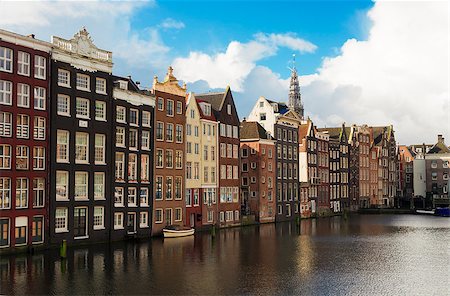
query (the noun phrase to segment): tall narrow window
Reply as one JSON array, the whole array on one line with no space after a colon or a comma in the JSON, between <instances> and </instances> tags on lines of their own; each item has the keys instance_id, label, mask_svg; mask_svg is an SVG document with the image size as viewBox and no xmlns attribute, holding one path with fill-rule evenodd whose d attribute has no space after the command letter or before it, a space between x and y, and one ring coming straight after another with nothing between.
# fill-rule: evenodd
<instances>
[{"instance_id":1,"label":"tall narrow window","mask_svg":"<svg viewBox=\"0 0 450 296\"><path fill-rule=\"evenodd\" d=\"M175 159L176 169L182 169L183 165L183 152L180 150L176 150L176 157Z\"/></svg>"},{"instance_id":2,"label":"tall narrow window","mask_svg":"<svg viewBox=\"0 0 450 296\"><path fill-rule=\"evenodd\" d=\"M128 156L128 181L132 182L136 182L137 180L137 155L133 153L130 153Z\"/></svg>"},{"instance_id":3,"label":"tall narrow window","mask_svg":"<svg viewBox=\"0 0 450 296\"><path fill-rule=\"evenodd\" d=\"M29 148L28 146L18 145L20 146L16 146L16 169L19 170L28 170L29 156Z\"/></svg>"},{"instance_id":4,"label":"tall narrow window","mask_svg":"<svg viewBox=\"0 0 450 296\"><path fill-rule=\"evenodd\" d=\"M130 116L129 121L130 125L138 126L139 124L139 110L135 109L130 109Z\"/></svg>"},{"instance_id":5,"label":"tall narrow window","mask_svg":"<svg viewBox=\"0 0 450 296\"><path fill-rule=\"evenodd\" d=\"M77 73L76 80L76 85L77 89L88 91L90 91L90 76L78 73Z\"/></svg>"},{"instance_id":6,"label":"tall narrow window","mask_svg":"<svg viewBox=\"0 0 450 296\"><path fill-rule=\"evenodd\" d=\"M156 140L164 140L164 123L162 122L157 122L156 125Z\"/></svg>"},{"instance_id":7,"label":"tall narrow window","mask_svg":"<svg viewBox=\"0 0 450 296\"><path fill-rule=\"evenodd\" d=\"M115 207L122 207L124 204L123 196L124 192L123 187L115 187L115 198L114 203L115 201Z\"/></svg>"},{"instance_id":8,"label":"tall narrow window","mask_svg":"<svg viewBox=\"0 0 450 296\"><path fill-rule=\"evenodd\" d=\"M173 142L173 124L171 123L167 123L166 126L166 141L171 142Z\"/></svg>"},{"instance_id":9,"label":"tall narrow window","mask_svg":"<svg viewBox=\"0 0 450 296\"><path fill-rule=\"evenodd\" d=\"M175 199L179 200L182 199L182 192L183 188L182 187L182 178L180 177L175 177Z\"/></svg>"},{"instance_id":10,"label":"tall narrow window","mask_svg":"<svg viewBox=\"0 0 450 296\"><path fill-rule=\"evenodd\" d=\"M166 154L165 160L166 158L166 168L173 168L173 150L166 150L165 154Z\"/></svg>"},{"instance_id":11,"label":"tall narrow window","mask_svg":"<svg viewBox=\"0 0 450 296\"><path fill-rule=\"evenodd\" d=\"M75 199L88 199L88 173L86 172L75 172Z\"/></svg>"},{"instance_id":12,"label":"tall narrow window","mask_svg":"<svg viewBox=\"0 0 450 296\"><path fill-rule=\"evenodd\" d=\"M116 152L115 169L115 177L116 181L124 181L124 153L118 152Z\"/></svg>"},{"instance_id":13,"label":"tall narrow window","mask_svg":"<svg viewBox=\"0 0 450 296\"><path fill-rule=\"evenodd\" d=\"M56 158L57 162L69 162L69 132L64 130L57 130L57 145Z\"/></svg>"},{"instance_id":14,"label":"tall narrow window","mask_svg":"<svg viewBox=\"0 0 450 296\"><path fill-rule=\"evenodd\" d=\"M33 207L37 208L42 207L44 206L45 200L45 179L43 178L36 178L34 179L33 180Z\"/></svg>"},{"instance_id":15,"label":"tall narrow window","mask_svg":"<svg viewBox=\"0 0 450 296\"><path fill-rule=\"evenodd\" d=\"M129 132L129 148L132 149L136 150L138 147L138 131L134 129L130 129Z\"/></svg>"},{"instance_id":16,"label":"tall narrow window","mask_svg":"<svg viewBox=\"0 0 450 296\"><path fill-rule=\"evenodd\" d=\"M29 115L19 114L17 116L16 134L17 138L29 139Z\"/></svg>"},{"instance_id":17,"label":"tall narrow window","mask_svg":"<svg viewBox=\"0 0 450 296\"><path fill-rule=\"evenodd\" d=\"M30 54L25 52L19 51L18 54L18 74L21 75L29 76L30 74Z\"/></svg>"},{"instance_id":18,"label":"tall narrow window","mask_svg":"<svg viewBox=\"0 0 450 296\"><path fill-rule=\"evenodd\" d=\"M27 208L28 206L28 178L16 178L16 208Z\"/></svg>"},{"instance_id":19,"label":"tall narrow window","mask_svg":"<svg viewBox=\"0 0 450 296\"><path fill-rule=\"evenodd\" d=\"M56 233L67 232L68 230L68 213L67 208L56 208L55 215L55 231Z\"/></svg>"},{"instance_id":20,"label":"tall narrow window","mask_svg":"<svg viewBox=\"0 0 450 296\"><path fill-rule=\"evenodd\" d=\"M149 150L150 148L150 132L148 131L142 131L141 138L142 143L141 144L141 148L145 150Z\"/></svg>"},{"instance_id":21,"label":"tall narrow window","mask_svg":"<svg viewBox=\"0 0 450 296\"><path fill-rule=\"evenodd\" d=\"M68 200L68 172L64 171L57 171L56 174L56 200Z\"/></svg>"},{"instance_id":22,"label":"tall narrow window","mask_svg":"<svg viewBox=\"0 0 450 296\"><path fill-rule=\"evenodd\" d=\"M101 121L106 121L106 102L97 100L95 103L95 119Z\"/></svg>"},{"instance_id":23,"label":"tall narrow window","mask_svg":"<svg viewBox=\"0 0 450 296\"><path fill-rule=\"evenodd\" d=\"M105 198L105 173L103 172L95 172L94 175L94 199L97 200L104 200Z\"/></svg>"},{"instance_id":24,"label":"tall narrow window","mask_svg":"<svg viewBox=\"0 0 450 296\"><path fill-rule=\"evenodd\" d=\"M9 48L4 47L0 47L0 71L8 72L12 73L13 69L13 50Z\"/></svg>"},{"instance_id":25,"label":"tall narrow window","mask_svg":"<svg viewBox=\"0 0 450 296\"><path fill-rule=\"evenodd\" d=\"M103 229L104 229L104 207L99 206L95 206L97 207L94 207L94 215L93 226L94 230Z\"/></svg>"},{"instance_id":26,"label":"tall narrow window","mask_svg":"<svg viewBox=\"0 0 450 296\"><path fill-rule=\"evenodd\" d=\"M76 134L75 153L75 162L78 163L88 163L89 159L88 157L89 155L88 146L89 148L89 135L90 134L86 133L77 132Z\"/></svg>"},{"instance_id":27,"label":"tall narrow window","mask_svg":"<svg viewBox=\"0 0 450 296\"><path fill-rule=\"evenodd\" d=\"M117 106L116 109L116 121L119 122L126 123L126 108L122 106Z\"/></svg>"},{"instance_id":28,"label":"tall narrow window","mask_svg":"<svg viewBox=\"0 0 450 296\"><path fill-rule=\"evenodd\" d=\"M161 176L156 176L156 180L155 181L156 185L155 194L155 199L158 200L162 200L163 196L162 193L163 181L163 177Z\"/></svg>"},{"instance_id":29,"label":"tall narrow window","mask_svg":"<svg viewBox=\"0 0 450 296\"><path fill-rule=\"evenodd\" d=\"M162 149L161 149L156 149L156 167L158 168L162 168L164 164L163 158L164 160L163 151Z\"/></svg>"},{"instance_id":30,"label":"tall narrow window","mask_svg":"<svg viewBox=\"0 0 450 296\"><path fill-rule=\"evenodd\" d=\"M96 92L102 94L106 94L106 79L96 77Z\"/></svg>"},{"instance_id":31,"label":"tall narrow window","mask_svg":"<svg viewBox=\"0 0 450 296\"><path fill-rule=\"evenodd\" d=\"M137 191L135 187L131 187L129 188L128 189L128 206L132 206L133 207L137 205L137 198L136 193L137 195Z\"/></svg>"},{"instance_id":32,"label":"tall narrow window","mask_svg":"<svg viewBox=\"0 0 450 296\"><path fill-rule=\"evenodd\" d=\"M0 177L0 209L9 209L11 206L11 179L7 177Z\"/></svg>"},{"instance_id":33,"label":"tall narrow window","mask_svg":"<svg viewBox=\"0 0 450 296\"><path fill-rule=\"evenodd\" d=\"M34 58L35 62L34 73L35 78L44 79L46 79L46 58L38 55L35 55Z\"/></svg>"},{"instance_id":34,"label":"tall narrow window","mask_svg":"<svg viewBox=\"0 0 450 296\"><path fill-rule=\"evenodd\" d=\"M166 200L172 200L173 198L173 190L172 192L173 186L173 178L169 176L167 176L166 179L166 196L165 194Z\"/></svg>"},{"instance_id":35,"label":"tall narrow window","mask_svg":"<svg viewBox=\"0 0 450 296\"><path fill-rule=\"evenodd\" d=\"M46 138L46 120L44 117L36 116L34 118L33 137L36 140L45 140Z\"/></svg>"},{"instance_id":36,"label":"tall narrow window","mask_svg":"<svg viewBox=\"0 0 450 296\"><path fill-rule=\"evenodd\" d=\"M98 164L105 164L105 140L106 136L102 134L95 134L95 163Z\"/></svg>"},{"instance_id":37,"label":"tall narrow window","mask_svg":"<svg viewBox=\"0 0 450 296\"><path fill-rule=\"evenodd\" d=\"M148 188L141 188L140 191L140 206L148 206Z\"/></svg>"},{"instance_id":38,"label":"tall narrow window","mask_svg":"<svg viewBox=\"0 0 450 296\"><path fill-rule=\"evenodd\" d=\"M149 127L151 126L151 113L147 111L143 111L142 116L142 126Z\"/></svg>"},{"instance_id":39,"label":"tall narrow window","mask_svg":"<svg viewBox=\"0 0 450 296\"><path fill-rule=\"evenodd\" d=\"M0 169L10 169L11 167L11 147L10 145L2 144L0 146Z\"/></svg>"},{"instance_id":40,"label":"tall narrow window","mask_svg":"<svg viewBox=\"0 0 450 296\"><path fill-rule=\"evenodd\" d=\"M66 70L62 69L58 69L58 85L61 86L70 87L70 72Z\"/></svg>"},{"instance_id":41,"label":"tall narrow window","mask_svg":"<svg viewBox=\"0 0 450 296\"><path fill-rule=\"evenodd\" d=\"M17 105L18 107L29 108L30 106L30 87L28 84L18 83L17 86Z\"/></svg>"},{"instance_id":42,"label":"tall narrow window","mask_svg":"<svg viewBox=\"0 0 450 296\"><path fill-rule=\"evenodd\" d=\"M57 99L57 114L60 115L66 116L70 116L70 97L66 95L60 94L58 94Z\"/></svg>"},{"instance_id":43,"label":"tall narrow window","mask_svg":"<svg viewBox=\"0 0 450 296\"><path fill-rule=\"evenodd\" d=\"M173 100L169 100L168 98L167 103L166 110L167 112L167 116L173 116L174 114L174 104Z\"/></svg>"},{"instance_id":44,"label":"tall narrow window","mask_svg":"<svg viewBox=\"0 0 450 296\"><path fill-rule=\"evenodd\" d=\"M11 137L12 135L12 114L7 112L0 112L0 136L7 137Z\"/></svg>"},{"instance_id":45,"label":"tall narrow window","mask_svg":"<svg viewBox=\"0 0 450 296\"><path fill-rule=\"evenodd\" d=\"M149 160L149 155L143 154L141 156L141 182L149 182L149 171L150 167Z\"/></svg>"},{"instance_id":46,"label":"tall narrow window","mask_svg":"<svg viewBox=\"0 0 450 296\"><path fill-rule=\"evenodd\" d=\"M176 128L176 142L178 143L182 143L183 141L183 129L182 125L178 125L177 123Z\"/></svg>"},{"instance_id":47,"label":"tall narrow window","mask_svg":"<svg viewBox=\"0 0 450 296\"><path fill-rule=\"evenodd\" d=\"M87 99L77 97L76 100L76 116L80 118L90 119L89 118L89 100Z\"/></svg>"},{"instance_id":48,"label":"tall narrow window","mask_svg":"<svg viewBox=\"0 0 450 296\"><path fill-rule=\"evenodd\" d=\"M39 110L45 110L46 108L46 89L42 87L35 87L34 90L34 109Z\"/></svg>"},{"instance_id":49,"label":"tall narrow window","mask_svg":"<svg viewBox=\"0 0 450 296\"><path fill-rule=\"evenodd\" d=\"M117 127L116 130L116 146L119 147L125 147L125 128L121 127Z\"/></svg>"},{"instance_id":50,"label":"tall narrow window","mask_svg":"<svg viewBox=\"0 0 450 296\"><path fill-rule=\"evenodd\" d=\"M44 217L42 216L34 216L32 222L32 242L35 243L43 242L43 225Z\"/></svg>"},{"instance_id":51,"label":"tall narrow window","mask_svg":"<svg viewBox=\"0 0 450 296\"><path fill-rule=\"evenodd\" d=\"M33 147L33 169L36 170L44 170L45 168L45 147L42 147L37 146Z\"/></svg>"},{"instance_id":52,"label":"tall narrow window","mask_svg":"<svg viewBox=\"0 0 450 296\"><path fill-rule=\"evenodd\" d=\"M0 80L0 104L7 105L12 105L12 82L3 80Z\"/></svg>"}]
</instances>

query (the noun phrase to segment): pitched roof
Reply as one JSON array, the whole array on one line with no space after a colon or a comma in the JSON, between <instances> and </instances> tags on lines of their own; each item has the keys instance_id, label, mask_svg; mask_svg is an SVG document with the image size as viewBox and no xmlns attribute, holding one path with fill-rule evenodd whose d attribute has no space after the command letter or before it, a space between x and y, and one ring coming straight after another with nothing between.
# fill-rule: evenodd
<instances>
[{"instance_id":1,"label":"pitched roof","mask_svg":"<svg viewBox=\"0 0 450 296\"><path fill-rule=\"evenodd\" d=\"M221 111L227 93L230 89L228 86L227 89L223 92L214 92L199 94L194 95L197 99L205 101L211 104L212 108L217 111Z\"/></svg>"},{"instance_id":2,"label":"pitched roof","mask_svg":"<svg viewBox=\"0 0 450 296\"><path fill-rule=\"evenodd\" d=\"M327 132L330 138L337 139L339 139L341 135L342 129L341 127L334 127L332 128L318 128L317 130L321 132Z\"/></svg>"},{"instance_id":3,"label":"pitched roof","mask_svg":"<svg viewBox=\"0 0 450 296\"><path fill-rule=\"evenodd\" d=\"M197 105L199 110L200 116L203 119L211 120L212 121L216 121L216 117L214 116L214 112L212 112L212 109L210 115L205 115L200 105L200 103L204 102L206 103L210 103L203 100L200 100L196 98Z\"/></svg>"},{"instance_id":4,"label":"pitched roof","mask_svg":"<svg viewBox=\"0 0 450 296\"><path fill-rule=\"evenodd\" d=\"M442 142L438 142L429 150L427 154L435 154L450 153L450 149Z\"/></svg>"},{"instance_id":5,"label":"pitched roof","mask_svg":"<svg viewBox=\"0 0 450 296\"><path fill-rule=\"evenodd\" d=\"M258 122L254 121L243 121L242 123L241 121L240 132L240 139L266 139L273 140L273 139L270 135Z\"/></svg>"}]
</instances>

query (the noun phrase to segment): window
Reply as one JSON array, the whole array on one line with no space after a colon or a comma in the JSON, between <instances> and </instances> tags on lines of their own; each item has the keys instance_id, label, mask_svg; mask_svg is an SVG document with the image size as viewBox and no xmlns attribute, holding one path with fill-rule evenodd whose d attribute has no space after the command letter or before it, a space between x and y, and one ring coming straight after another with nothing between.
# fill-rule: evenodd
<instances>
[{"instance_id":1,"label":"window","mask_svg":"<svg viewBox=\"0 0 450 296\"><path fill-rule=\"evenodd\" d=\"M162 223L163 221L163 210L161 209L155 209L155 223Z\"/></svg>"},{"instance_id":2,"label":"window","mask_svg":"<svg viewBox=\"0 0 450 296\"><path fill-rule=\"evenodd\" d=\"M88 163L89 159L89 134L87 133L78 132L76 133L75 152L75 162L78 163Z\"/></svg>"},{"instance_id":3,"label":"window","mask_svg":"<svg viewBox=\"0 0 450 296\"><path fill-rule=\"evenodd\" d=\"M106 136L102 134L95 134L95 164L105 164L105 142Z\"/></svg>"},{"instance_id":4,"label":"window","mask_svg":"<svg viewBox=\"0 0 450 296\"><path fill-rule=\"evenodd\" d=\"M158 97L157 102L157 108L159 111L163 111L164 109L164 99L160 97Z\"/></svg>"},{"instance_id":5,"label":"window","mask_svg":"<svg viewBox=\"0 0 450 296\"><path fill-rule=\"evenodd\" d=\"M194 148L194 153L198 155L199 153L199 144L197 143L195 143Z\"/></svg>"},{"instance_id":6,"label":"window","mask_svg":"<svg viewBox=\"0 0 450 296\"><path fill-rule=\"evenodd\" d=\"M155 199L158 200L162 200L162 194L163 180L162 176L156 176L156 184Z\"/></svg>"},{"instance_id":7,"label":"window","mask_svg":"<svg viewBox=\"0 0 450 296\"><path fill-rule=\"evenodd\" d=\"M17 178L16 181L16 208L27 208L28 206L28 178Z\"/></svg>"},{"instance_id":8,"label":"window","mask_svg":"<svg viewBox=\"0 0 450 296\"><path fill-rule=\"evenodd\" d=\"M74 210L74 217L73 230L74 236L75 238L80 237L80 238L87 237L87 229L88 225L87 220L87 208L85 207L75 207Z\"/></svg>"},{"instance_id":9,"label":"window","mask_svg":"<svg viewBox=\"0 0 450 296\"><path fill-rule=\"evenodd\" d=\"M233 138L237 138L235 139L239 138L238 133L238 127L237 126L233 126Z\"/></svg>"},{"instance_id":10,"label":"window","mask_svg":"<svg viewBox=\"0 0 450 296\"><path fill-rule=\"evenodd\" d=\"M106 79L96 77L96 92L102 94L106 94Z\"/></svg>"},{"instance_id":11,"label":"window","mask_svg":"<svg viewBox=\"0 0 450 296\"><path fill-rule=\"evenodd\" d=\"M11 206L11 202L10 204L11 198L11 179L6 177L0 177L0 209L9 209Z\"/></svg>"},{"instance_id":12,"label":"window","mask_svg":"<svg viewBox=\"0 0 450 296\"><path fill-rule=\"evenodd\" d=\"M114 229L121 229L125 228L123 226L123 213L119 212L120 213L114 213Z\"/></svg>"},{"instance_id":13,"label":"window","mask_svg":"<svg viewBox=\"0 0 450 296\"><path fill-rule=\"evenodd\" d=\"M60 94L58 94L57 99L57 114L60 115L66 116L70 116L70 97L66 95Z\"/></svg>"},{"instance_id":14,"label":"window","mask_svg":"<svg viewBox=\"0 0 450 296\"><path fill-rule=\"evenodd\" d=\"M141 182L149 182L149 171L150 167L149 160L149 155L142 154L141 157L141 166L140 170L141 174Z\"/></svg>"},{"instance_id":15,"label":"window","mask_svg":"<svg viewBox=\"0 0 450 296\"><path fill-rule=\"evenodd\" d=\"M90 80L88 75L77 73L76 78L76 88L80 90L90 91Z\"/></svg>"},{"instance_id":16,"label":"window","mask_svg":"<svg viewBox=\"0 0 450 296\"><path fill-rule=\"evenodd\" d=\"M95 119L101 121L106 121L106 102L97 100L95 103Z\"/></svg>"},{"instance_id":17,"label":"window","mask_svg":"<svg viewBox=\"0 0 450 296\"><path fill-rule=\"evenodd\" d=\"M156 125L156 140L164 140L164 123L162 122L157 122Z\"/></svg>"},{"instance_id":18,"label":"window","mask_svg":"<svg viewBox=\"0 0 450 296\"><path fill-rule=\"evenodd\" d=\"M129 188L128 189L128 203L127 203L129 207L135 207L137 204L137 195L136 197L137 191L135 187L131 187Z\"/></svg>"},{"instance_id":19,"label":"window","mask_svg":"<svg viewBox=\"0 0 450 296\"><path fill-rule=\"evenodd\" d=\"M176 142L178 143L182 143L183 139L183 129L182 125L178 125L177 123L176 128Z\"/></svg>"},{"instance_id":20,"label":"window","mask_svg":"<svg viewBox=\"0 0 450 296\"><path fill-rule=\"evenodd\" d=\"M227 106L227 112L230 116L232 112L232 110L231 106L229 103Z\"/></svg>"},{"instance_id":21,"label":"window","mask_svg":"<svg viewBox=\"0 0 450 296\"><path fill-rule=\"evenodd\" d=\"M148 188L141 188L140 191L140 204L138 205L143 206L148 206Z\"/></svg>"},{"instance_id":22,"label":"window","mask_svg":"<svg viewBox=\"0 0 450 296\"><path fill-rule=\"evenodd\" d=\"M130 125L138 126L139 124L139 111L135 109L130 109L130 114L129 121Z\"/></svg>"},{"instance_id":23,"label":"window","mask_svg":"<svg viewBox=\"0 0 450 296\"><path fill-rule=\"evenodd\" d=\"M10 113L4 112L0 112L0 136L9 137L13 136L12 135L12 114Z\"/></svg>"},{"instance_id":24,"label":"window","mask_svg":"<svg viewBox=\"0 0 450 296\"><path fill-rule=\"evenodd\" d=\"M61 86L70 87L70 72L66 70L62 69L58 69L58 85Z\"/></svg>"},{"instance_id":25,"label":"window","mask_svg":"<svg viewBox=\"0 0 450 296\"><path fill-rule=\"evenodd\" d=\"M190 180L191 178L192 180L192 162L187 162L186 165L186 179Z\"/></svg>"},{"instance_id":26,"label":"window","mask_svg":"<svg viewBox=\"0 0 450 296\"><path fill-rule=\"evenodd\" d=\"M103 172L95 172L94 175L94 200L104 200L105 198L105 173Z\"/></svg>"},{"instance_id":27,"label":"window","mask_svg":"<svg viewBox=\"0 0 450 296\"><path fill-rule=\"evenodd\" d=\"M68 212L67 208L56 208L55 215L55 231L56 233L67 232L68 230Z\"/></svg>"},{"instance_id":28,"label":"window","mask_svg":"<svg viewBox=\"0 0 450 296\"><path fill-rule=\"evenodd\" d=\"M178 100L177 105L177 112L176 110L177 114L182 114L183 107L182 106L182 102L179 102Z\"/></svg>"},{"instance_id":29,"label":"window","mask_svg":"<svg viewBox=\"0 0 450 296\"><path fill-rule=\"evenodd\" d=\"M86 172L75 172L75 196L74 194L75 199L88 199L88 173Z\"/></svg>"},{"instance_id":30,"label":"window","mask_svg":"<svg viewBox=\"0 0 450 296\"><path fill-rule=\"evenodd\" d=\"M166 168L173 168L173 150L166 150L166 165L165 163Z\"/></svg>"},{"instance_id":31,"label":"window","mask_svg":"<svg viewBox=\"0 0 450 296\"><path fill-rule=\"evenodd\" d=\"M38 243L43 242L43 225L44 217L42 216L34 216L32 222L32 242L34 243Z\"/></svg>"},{"instance_id":32,"label":"window","mask_svg":"<svg viewBox=\"0 0 450 296\"><path fill-rule=\"evenodd\" d=\"M28 84L18 83L17 86L17 106L20 107L29 108L30 106L30 87Z\"/></svg>"},{"instance_id":33,"label":"window","mask_svg":"<svg viewBox=\"0 0 450 296\"><path fill-rule=\"evenodd\" d=\"M138 131L134 129L130 129L129 132L129 148L136 150L138 147Z\"/></svg>"},{"instance_id":34,"label":"window","mask_svg":"<svg viewBox=\"0 0 450 296\"><path fill-rule=\"evenodd\" d=\"M148 213L146 212L140 212L140 214L139 223L141 228L145 228L148 227Z\"/></svg>"},{"instance_id":35,"label":"window","mask_svg":"<svg viewBox=\"0 0 450 296\"><path fill-rule=\"evenodd\" d=\"M260 113L260 119L261 121L266 120L266 113Z\"/></svg>"},{"instance_id":36,"label":"window","mask_svg":"<svg viewBox=\"0 0 450 296\"><path fill-rule=\"evenodd\" d=\"M10 169L11 167L11 146L9 145L1 144L0 147L0 169Z\"/></svg>"},{"instance_id":37,"label":"window","mask_svg":"<svg viewBox=\"0 0 450 296\"><path fill-rule=\"evenodd\" d=\"M162 168L163 166L163 150L161 149L156 149L156 167L158 168Z\"/></svg>"},{"instance_id":38,"label":"window","mask_svg":"<svg viewBox=\"0 0 450 296\"><path fill-rule=\"evenodd\" d=\"M173 142L173 124L171 123L167 123L166 128L166 141L171 142Z\"/></svg>"},{"instance_id":39,"label":"window","mask_svg":"<svg viewBox=\"0 0 450 296\"><path fill-rule=\"evenodd\" d=\"M35 55L34 57L35 63L34 70L34 74L35 78L44 79L46 79L46 58L43 57L38 55Z\"/></svg>"},{"instance_id":40,"label":"window","mask_svg":"<svg viewBox=\"0 0 450 296\"><path fill-rule=\"evenodd\" d=\"M19 170L28 170L28 163L29 151L29 147L20 145L21 146L16 146L16 169Z\"/></svg>"},{"instance_id":41,"label":"window","mask_svg":"<svg viewBox=\"0 0 450 296\"><path fill-rule=\"evenodd\" d=\"M225 126L227 127L227 135L226 136L230 138L232 137L232 126L230 125Z\"/></svg>"},{"instance_id":42,"label":"window","mask_svg":"<svg viewBox=\"0 0 450 296\"><path fill-rule=\"evenodd\" d=\"M120 207L124 205L124 200L123 198L124 194L123 187L115 187L114 203L115 207Z\"/></svg>"},{"instance_id":43,"label":"window","mask_svg":"<svg viewBox=\"0 0 450 296\"><path fill-rule=\"evenodd\" d=\"M29 116L27 115L22 114L18 114L17 117L16 134L17 138L21 138L28 139L29 137Z\"/></svg>"},{"instance_id":44,"label":"window","mask_svg":"<svg viewBox=\"0 0 450 296\"><path fill-rule=\"evenodd\" d=\"M61 130L57 130L57 152L56 150L57 155L56 156L57 162L69 162L69 132L67 131Z\"/></svg>"},{"instance_id":45,"label":"window","mask_svg":"<svg viewBox=\"0 0 450 296\"><path fill-rule=\"evenodd\" d=\"M147 111L143 111L142 114L142 126L149 127L151 126L151 113Z\"/></svg>"},{"instance_id":46,"label":"window","mask_svg":"<svg viewBox=\"0 0 450 296\"><path fill-rule=\"evenodd\" d=\"M172 189L173 187L173 181L172 177L168 176L166 178L166 194L165 196L166 200L170 200L173 199Z\"/></svg>"},{"instance_id":47,"label":"window","mask_svg":"<svg viewBox=\"0 0 450 296\"><path fill-rule=\"evenodd\" d=\"M44 170L45 168L45 148L43 147L35 146L33 149L33 169L36 170Z\"/></svg>"},{"instance_id":48,"label":"window","mask_svg":"<svg viewBox=\"0 0 450 296\"><path fill-rule=\"evenodd\" d=\"M115 177L116 181L124 181L124 153L118 152L116 152L115 167Z\"/></svg>"},{"instance_id":49,"label":"window","mask_svg":"<svg viewBox=\"0 0 450 296\"><path fill-rule=\"evenodd\" d=\"M33 136L35 140L45 140L46 134L46 119L43 117L35 116L34 119Z\"/></svg>"},{"instance_id":50,"label":"window","mask_svg":"<svg viewBox=\"0 0 450 296\"><path fill-rule=\"evenodd\" d=\"M68 200L68 172L64 171L56 171L56 200Z\"/></svg>"},{"instance_id":51,"label":"window","mask_svg":"<svg viewBox=\"0 0 450 296\"><path fill-rule=\"evenodd\" d=\"M233 145L233 158L237 159L238 157L238 152L239 150L238 145Z\"/></svg>"},{"instance_id":52,"label":"window","mask_svg":"<svg viewBox=\"0 0 450 296\"><path fill-rule=\"evenodd\" d=\"M10 227L8 218L4 218L0 219L0 248L2 247L9 246L9 227Z\"/></svg>"},{"instance_id":53,"label":"window","mask_svg":"<svg viewBox=\"0 0 450 296\"><path fill-rule=\"evenodd\" d=\"M80 118L84 118L89 119L89 101L88 99L80 98L77 97L76 100L76 117Z\"/></svg>"},{"instance_id":54,"label":"window","mask_svg":"<svg viewBox=\"0 0 450 296\"><path fill-rule=\"evenodd\" d=\"M94 207L94 213L93 226L94 230L103 229L104 229L104 207L99 206L95 206L97 207Z\"/></svg>"},{"instance_id":55,"label":"window","mask_svg":"<svg viewBox=\"0 0 450 296\"><path fill-rule=\"evenodd\" d=\"M200 163L196 162L194 164L194 175L193 179L198 180L199 180L199 176L200 172L199 164Z\"/></svg>"},{"instance_id":56,"label":"window","mask_svg":"<svg viewBox=\"0 0 450 296\"><path fill-rule=\"evenodd\" d=\"M7 105L12 105L12 82L3 80L0 80L0 104ZM0 61L1 63L1 59Z\"/></svg>"},{"instance_id":57,"label":"window","mask_svg":"<svg viewBox=\"0 0 450 296\"><path fill-rule=\"evenodd\" d=\"M173 100L169 100L168 98L166 108L166 112L167 116L173 116L174 114L174 109L173 111L174 105L174 104Z\"/></svg>"},{"instance_id":58,"label":"window","mask_svg":"<svg viewBox=\"0 0 450 296\"><path fill-rule=\"evenodd\" d=\"M126 123L126 108L122 106L117 106L116 109L116 121L119 122Z\"/></svg>"},{"instance_id":59,"label":"window","mask_svg":"<svg viewBox=\"0 0 450 296\"><path fill-rule=\"evenodd\" d=\"M175 221L177 222L182 221L182 209L180 208L175 208Z\"/></svg>"},{"instance_id":60,"label":"window","mask_svg":"<svg viewBox=\"0 0 450 296\"><path fill-rule=\"evenodd\" d=\"M13 50L5 47L0 47L0 71L8 72L12 73L13 69Z\"/></svg>"},{"instance_id":61,"label":"window","mask_svg":"<svg viewBox=\"0 0 450 296\"><path fill-rule=\"evenodd\" d=\"M142 131L141 138L142 143L141 144L141 149L148 150L150 149L150 132L148 131Z\"/></svg>"},{"instance_id":62,"label":"window","mask_svg":"<svg viewBox=\"0 0 450 296\"><path fill-rule=\"evenodd\" d=\"M34 109L39 110L45 110L46 108L46 89L42 87L35 87L34 90Z\"/></svg>"},{"instance_id":63,"label":"window","mask_svg":"<svg viewBox=\"0 0 450 296\"><path fill-rule=\"evenodd\" d=\"M180 177L175 177L175 199L179 200L180 199L182 198L182 178Z\"/></svg>"},{"instance_id":64,"label":"window","mask_svg":"<svg viewBox=\"0 0 450 296\"><path fill-rule=\"evenodd\" d=\"M192 201L191 197L192 189L186 189L185 196L185 201L186 207L191 207L192 205Z\"/></svg>"},{"instance_id":65,"label":"window","mask_svg":"<svg viewBox=\"0 0 450 296\"><path fill-rule=\"evenodd\" d=\"M131 154L131 152L128 156L128 181L135 182L137 181L137 155L135 154Z\"/></svg>"},{"instance_id":66,"label":"window","mask_svg":"<svg viewBox=\"0 0 450 296\"><path fill-rule=\"evenodd\" d=\"M179 150L176 150L176 154L175 161L176 169L182 169L183 165L183 152Z\"/></svg>"},{"instance_id":67,"label":"window","mask_svg":"<svg viewBox=\"0 0 450 296\"><path fill-rule=\"evenodd\" d=\"M116 130L116 146L121 147L125 147L125 129L121 127L117 127Z\"/></svg>"}]
</instances>

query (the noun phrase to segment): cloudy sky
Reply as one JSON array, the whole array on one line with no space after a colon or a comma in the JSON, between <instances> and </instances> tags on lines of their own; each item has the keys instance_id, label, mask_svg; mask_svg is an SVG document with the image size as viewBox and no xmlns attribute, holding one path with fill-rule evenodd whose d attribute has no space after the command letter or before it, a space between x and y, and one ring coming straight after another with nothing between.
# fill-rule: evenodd
<instances>
[{"instance_id":1,"label":"cloudy sky","mask_svg":"<svg viewBox=\"0 0 450 296\"><path fill-rule=\"evenodd\" d=\"M394 125L399 143L406 144L426 142L434 143L438 134L443 134L450 145L450 106L449 83L450 61L449 1L409 1L286 1L278 2L245 1L130 1L122 2L90 1L55 2L0 2L0 11L7 11L0 19L0 28L24 34L34 33L38 39L49 41L51 35L69 38L83 26L87 28L98 47L113 51L114 71L116 75L129 75L149 87L154 75L164 77L168 65L173 65L176 77L188 83L188 90L200 92L231 86L241 118L247 116L258 96L286 102L292 54L296 54L296 65L300 73L302 94L306 113L319 127L345 124Z\"/></svg>"}]
</instances>

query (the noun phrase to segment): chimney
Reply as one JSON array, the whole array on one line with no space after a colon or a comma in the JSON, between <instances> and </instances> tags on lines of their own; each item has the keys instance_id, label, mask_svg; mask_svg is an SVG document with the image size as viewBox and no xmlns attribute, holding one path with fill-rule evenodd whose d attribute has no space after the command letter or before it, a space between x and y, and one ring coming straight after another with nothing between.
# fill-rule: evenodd
<instances>
[{"instance_id":1,"label":"chimney","mask_svg":"<svg viewBox=\"0 0 450 296\"><path fill-rule=\"evenodd\" d=\"M135 84L138 86L140 86L141 82L140 84L140 81L136 81Z\"/></svg>"},{"instance_id":2,"label":"chimney","mask_svg":"<svg viewBox=\"0 0 450 296\"><path fill-rule=\"evenodd\" d=\"M442 135L440 133L438 136L438 143L444 143L444 139Z\"/></svg>"},{"instance_id":3,"label":"chimney","mask_svg":"<svg viewBox=\"0 0 450 296\"><path fill-rule=\"evenodd\" d=\"M35 39L35 34L31 34L27 35L27 37L34 39Z\"/></svg>"}]
</instances>

